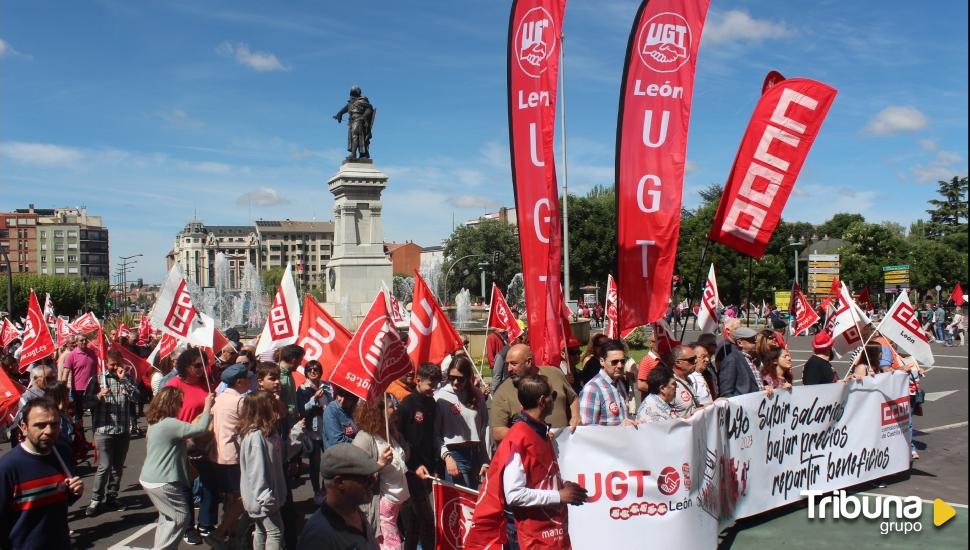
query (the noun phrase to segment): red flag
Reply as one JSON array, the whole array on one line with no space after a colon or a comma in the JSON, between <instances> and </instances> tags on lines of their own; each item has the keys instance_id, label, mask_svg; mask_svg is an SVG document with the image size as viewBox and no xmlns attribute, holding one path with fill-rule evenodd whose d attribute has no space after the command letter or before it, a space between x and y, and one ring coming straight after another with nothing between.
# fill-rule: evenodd
<instances>
[{"instance_id":1,"label":"red flag","mask_svg":"<svg viewBox=\"0 0 970 550\"><path fill-rule=\"evenodd\" d=\"M187 288L186 282L176 263L170 271L162 287L155 304L150 313L150 317L152 324L161 330L179 339L185 339L196 329L201 328L202 324Z\"/></svg>"},{"instance_id":2,"label":"red flag","mask_svg":"<svg viewBox=\"0 0 970 550\"><path fill-rule=\"evenodd\" d=\"M101 325L93 312L88 312L79 317L72 322L70 326L77 334L87 334L100 329Z\"/></svg>"},{"instance_id":3,"label":"red flag","mask_svg":"<svg viewBox=\"0 0 970 550\"><path fill-rule=\"evenodd\" d=\"M415 368L424 363L440 364L444 358L463 346L462 338L453 327L450 321L435 299L427 284L415 269L415 277L410 324L408 333L407 352Z\"/></svg>"},{"instance_id":4,"label":"red flag","mask_svg":"<svg viewBox=\"0 0 970 550\"><path fill-rule=\"evenodd\" d=\"M573 311L565 301L562 306L562 327L563 339L562 344L564 349L565 348L569 340L573 338L573 334L571 328L571 318Z\"/></svg>"},{"instance_id":5,"label":"red flag","mask_svg":"<svg viewBox=\"0 0 970 550\"><path fill-rule=\"evenodd\" d=\"M679 235L688 128L696 60L709 0L644 0L640 6L628 42L619 110L615 168L617 187L617 266L619 318L619 331L653 322L662 317L669 303Z\"/></svg>"},{"instance_id":6,"label":"red flag","mask_svg":"<svg viewBox=\"0 0 970 550\"><path fill-rule=\"evenodd\" d=\"M791 308L796 320L794 331L794 335L796 336L807 330L819 321L819 316L816 311L812 308L806 297L800 290L797 283L793 286L791 300Z\"/></svg>"},{"instance_id":7,"label":"red flag","mask_svg":"<svg viewBox=\"0 0 970 550\"><path fill-rule=\"evenodd\" d=\"M951 298L956 306L960 307L965 303L964 294L960 282L957 282L951 294Z\"/></svg>"},{"instance_id":8,"label":"red flag","mask_svg":"<svg viewBox=\"0 0 970 550\"><path fill-rule=\"evenodd\" d=\"M19 401L24 390L23 386L10 378L4 368L0 370L0 428L4 427L10 423L14 418L19 408Z\"/></svg>"},{"instance_id":9,"label":"red flag","mask_svg":"<svg viewBox=\"0 0 970 550\"><path fill-rule=\"evenodd\" d=\"M523 332L499 288L493 282L489 315L487 323L487 328L494 328L506 331L509 339L511 341L519 337Z\"/></svg>"},{"instance_id":10,"label":"red flag","mask_svg":"<svg viewBox=\"0 0 970 550\"><path fill-rule=\"evenodd\" d=\"M864 289L858 294L856 302L863 306L865 311L870 311L874 310L873 304L872 304L868 287L864 287Z\"/></svg>"},{"instance_id":11,"label":"red flag","mask_svg":"<svg viewBox=\"0 0 970 550\"><path fill-rule=\"evenodd\" d=\"M148 315L142 315L140 319L137 331L136 341L137 345L142 346L146 345L151 339L153 329L150 321Z\"/></svg>"},{"instance_id":12,"label":"red flag","mask_svg":"<svg viewBox=\"0 0 970 550\"><path fill-rule=\"evenodd\" d=\"M562 297L561 286L562 254L562 236L553 146L562 23L566 0L515 0L512 5L510 17L508 55L508 97L510 149L531 348L537 365L558 364L562 337L561 318Z\"/></svg>"},{"instance_id":13,"label":"red flag","mask_svg":"<svg viewBox=\"0 0 970 550\"><path fill-rule=\"evenodd\" d=\"M304 299L302 316L299 329L298 344L305 349L304 361L316 360L320 362L323 368L323 379L330 378L338 360L344 352L352 337L351 333L324 310L311 295L307 294Z\"/></svg>"},{"instance_id":14,"label":"red flag","mask_svg":"<svg viewBox=\"0 0 970 550\"><path fill-rule=\"evenodd\" d=\"M55 330L56 344L58 347L63 345L69 338L77 333L71 326L64 317L57 317Z\"/></svg>"},{"instance_id":15,"label":"red flag","mask_svg":"<svg viewBox=\"0 0 970 550\"><path fill-rule=\"evenodd\" d=\"M664 318L660 318L654 323L654 327L657 352L662 359L676 347L681 345L681 341L676 338L673 331Z\"/></svg>"},{"instance_id":16,"label":"red flag","mask_svg":"<svg viewBox=\"0 0 970 550\"><path fill-rule=\"evenodd\" d=\"M108 344L102 330L99 329L95 338L91 340L90 345L95 352L98 365L98 373L101 374L104 372L106 363L105 353L108 347Z\"/></svg>"},{"instance_id":17,"label":"red flag","mask_svg":"<svg viewBox=\"0 0 970 550\"><path fill-rule=\"evenodd\" d=\"M605 316L604 332L608 338L615 339L619 338L618 312L617 305L617 287L612 274L609 274L607 284Z\"/></svg>"},{"instance_id":18,"label":"red flag","mask_svg":"<svg viewBox=\"0 0 970 550\"><path fill-rule=\"evenodd\" d=\"M151 364L144 359L133 353L125 347L116 343L109 345L109 349L120 351L124 358L126 370L130 372L132 376L135 380L147 381L146 385L150 387L150 378L153 371Z\"/></svg>"},{"instance_id":19,"label":"red flag","mask_svg":"<svg viewBox=\"0 0 970 550\"><path fill-rule=\"evenodd\" d=\"M29 298L28 315L22 335L23 345L19 364L21 373L31 364L55 353L55 347L50 332L46 324L35 293L31 290Z\"/></svg>"},{"instance_id":20,"label":"red flag","mask_svg":"<svg viewBox=\"0 0 970 550\"><path fill-rule=\"evenodd\" d=\"M3 319L2 329L0 329L0 348L6 348L7 345L13 341L20 338L21 334L9 320L7 317Z\"/></svg>"},{"instance_id":21,"label":"red flag","mask_svg":"<svg viewBox=\"0 0 970 550\"><path fill-rule=\"evenodd\" d=\"M347 347L328 381L368 401L378 398L392 382L412 370L411 363L405 346L391 320L387 308L384 292L380 292Z\"/></svg>"},{"instance_id":22,"label":"red flag","mask_svg":"<svg viewBox=\"0 0 970 550\"><path fill-rule=\"evenodd\" d=\"M479 495L478 492L467 488L435 480L433 484L433 498L435 514L436 536L435 550L462 550L464 540L472 525L473 512Z\"/></svg>"},{"instance_id":23,"label":"red flag","mask_svg":"<svg viewBox=\"0 0 970 550\"><path fill-rule=\"evenodd\" d=\"M813 80L801 78L788 79L768 85L774 75L770 74L742 140L716 213L709 236L712 241L719 242L749 256L759 259L763 256L771 236L780 221L783 210L804 162L837 92L834 88Z\"/></svg>"},{"instance_id":24,"label":"red flag","mask_svg":"<svg viewBox=\"0 0 970 550\"><path fill-rule=\"evenodd\" d=\"M162 333L160 340L148 358L148 362L153 365L156 360L163 359L171 354L176 349L180 342L181 341L167 333Z\"/></svg>"},{"instance_id":25,"label":"red flag","mask_svg":"<svg viewBox=\"0 0 970 550\"><path fill-rule=\"evenodd\" d=\"M131 338L131 331L123 321L118 326L115 332L116 333L116 337L119 341L122 338Z\"/></svg>"}]
</instances>

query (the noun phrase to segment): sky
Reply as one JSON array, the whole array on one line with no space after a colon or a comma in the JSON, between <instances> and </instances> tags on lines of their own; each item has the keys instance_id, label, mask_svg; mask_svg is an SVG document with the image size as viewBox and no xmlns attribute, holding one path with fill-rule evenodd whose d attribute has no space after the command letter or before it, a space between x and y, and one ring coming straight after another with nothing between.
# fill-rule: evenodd
<instances>
[{"instance_id":1,"label":"sky","mask_svg":"<svg viewBox=\"0 0 970 550\"><path fill-rule=\"evenodd\" d=\"M248 224L257 219L332 219L333 198L325 186L346 154L346 127L332 119L356 83L377 109L371 152L376 166L389 176L383 210L385 240L437 245L461 222L514 203L509 164L506 92L506 48L510 1L374 2L201 0L91 1L10 0L0 3L0 209L85 206L110 228L112 266L120 256L143 254L130 277L160 282L176 235L194 216L209 225ZM840 91L807 160L783 215L786 220L820 223L836 212L859 212L872 222L888 220L906 225L925 215L926 201L934 197L937 180L967 174L968 78L967 1L949 0L934 3L817 1L713 0L698 55L684 187L684 206L697 206L699 189L725 181L768 70L820 80ZM612 185L618 97L627 40L639 2L625 0L569 1L564 20L564 85L569 193L583 194L595 185ZM562 155L556 136L560 186Z\"/></svg>"}]
</instances>

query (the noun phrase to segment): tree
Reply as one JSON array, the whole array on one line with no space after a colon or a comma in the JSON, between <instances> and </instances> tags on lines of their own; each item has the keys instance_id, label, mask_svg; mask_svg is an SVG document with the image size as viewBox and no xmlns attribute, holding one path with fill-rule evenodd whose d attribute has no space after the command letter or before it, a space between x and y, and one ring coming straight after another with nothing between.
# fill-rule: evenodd
<instances>
[{"instance_id":1,"label":"tree","mask_svg":"<svg viewBox=\"0 0 970 550\"><path fill-rule=\"evenodd\" d=\"M515 274L522 271L518 237L514 226L499 220L481 220L478 224L458 226L445 243L444 250L445 261L442 266L443 272L447 274L446 297L442 297L442 302L451 302L450 298L463 288L471 290L473 295L477 295L480 284L480 264L486 262L486 284L493 280L502 288L510 282Z\"/></svg>"},{"instance_id":2,"label":"tree","mask_svg":"<svg viewBox=\"0 0 970 550\"><path fill-rule=\"evenodd\" d=\"M269 293L270 296L274 296L279 286L285 272L283 268L279 267L275 267L270 269L260 272L260 278L264 292Z\"/></svg>"},{"instance_id":3,"label":"tree","mask_svg":"<svg viewBox=\"0 0 970 550\"><path fill-rule=\"evenodd\" d=\"M884 282L882 266L906 264L909 256L909 246L905 240L884 224L874 224L863 222L856 222L847 227L842 237L848 244L840 250L840 277L850 283L856 292L867 286L871 290L882 289Z\"/></svg>"},{"instance_id":4,"label":"tree","mask_svg":"<svg viewBox=\"0 0 970 550\"><path fill-rule=\"evenodd\" d=\"M571 294L577 295L581 286L598 284L605 289L608 274L615 272L616 258L616 201L614 189L600 186L596 186L584 197L569 196L570 225L569 234Z\"/></svg>"},{"instance_id":5,"label":"tree","mask_svg":"<svg viewBox=\"0 0 970 550\"><path fill-rule=\"evenodd\" d=\"M107 279L84 279L76 277L30 274L13 274L14 304L10 312L13 319L18 319L26 316L30 290L34 291L42 308L45 300L45 295L49 293L55 306L55 312L60 315L76 316L79 312L92 311L99 315L103 315L111 290Z\"/></svg>"},{"instance_id":6,"label":"tree","mask_svg":"<svg viewBox=\"0 0 970 550\"><path fill-rule=\"evenodd\" d=\"M820 237L829 236L827 237L842 239L846 229L853 224L859 222L865 222L865 218L861 214L843 213L837 213L829 220L817 227L817 235Z\"/></svg>"},{"instance_id":7,"label":"tree","mask_svg":"<svg viewBox=\"0 0 970 550\"><path fill-rule=\"evenodd\" d=\"M968 177L958 177L954 176L950 181L942 180L938 181L938 192L943 199L932 199L928 202L935 207L927 210L930 215L930 223L952 227L959 226L962 220L968 220L968 205L967 201L968 187Z\"/></svg>"}]
</instances>

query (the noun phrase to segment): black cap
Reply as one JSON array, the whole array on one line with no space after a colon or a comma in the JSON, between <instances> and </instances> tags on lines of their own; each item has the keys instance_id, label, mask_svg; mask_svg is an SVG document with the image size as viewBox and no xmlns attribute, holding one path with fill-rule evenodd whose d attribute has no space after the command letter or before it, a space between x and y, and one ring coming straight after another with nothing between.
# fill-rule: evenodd
<instances>
[{"instance_id":1,"label":"black cap","mask_svg":"<svg viewBox=\"0 0 970 550\"><path fill-rule=\"evenodd\" d=\"M329 479L339 475L348 475L367 476L375 474L379 468L377 463L369 457L365 451L351 444L343 443L328 447L322 456L320 468L322 476Z\"/></svg>"}]
</instances>

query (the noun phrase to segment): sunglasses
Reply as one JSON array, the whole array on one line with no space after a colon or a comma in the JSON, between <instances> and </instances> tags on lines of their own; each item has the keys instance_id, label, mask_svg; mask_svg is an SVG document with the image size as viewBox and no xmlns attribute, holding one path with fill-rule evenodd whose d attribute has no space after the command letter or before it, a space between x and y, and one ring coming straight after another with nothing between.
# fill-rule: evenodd
<instances>
[{"instance_id":1,"label":"sunglasses","mask_svg":"<svg viewBox=\"0 0 970 550\"><path fill-rule=\"evenodd\" d=\"M614 359L609 361L609 364L613 366L622 365L626 360L625 358L623 359Z\"/></svg>"},{"instance_id":2,"label":"sunglasses","mask_svg":"<svg viewBox=\"0 0 970 550\"><path fill-rule=\"evenodd\" d=\"M459 376L449 375L448 377L449 381L454 382L462 382L467 378L464 376Z\"/></svg>"},{"instance_id":3,"label":"sunglasses","mask_svg":"<svg viewBox=\"0 0 970 550\"><path fill-rule=\"evenodd\" d=\"M306 372L322 372L322 369L319 367L311 367L306 369Z\"/></svg>"},{"instance_id":4,"label":"sunglasses","mask_svg":"<svg viewBox=\"0 0 970 550\"><path fill-rule=\"evenodd\" d=\"M679 361L683 361L688 363L691 364L696 364L697 359L696 355L692 357L688 358L683 358L679 359Z\"/></svg>"}]
</instances>

